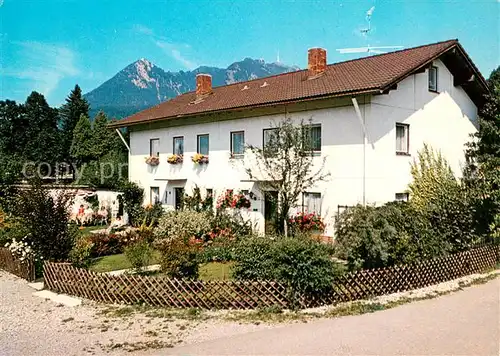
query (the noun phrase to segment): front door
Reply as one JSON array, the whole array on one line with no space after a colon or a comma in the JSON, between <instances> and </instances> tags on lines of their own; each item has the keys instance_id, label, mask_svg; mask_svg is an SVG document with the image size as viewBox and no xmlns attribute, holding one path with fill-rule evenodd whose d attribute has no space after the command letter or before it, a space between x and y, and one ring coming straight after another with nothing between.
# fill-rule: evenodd
<instances>
[{"instance_id":1,"label":"front door","mask_svg":"<svg viewBox=\"0 0 500 356\"><path fill-rule=\"evenodd\" d=\"M174 188L175 207L176 210L181 210L183 205L184 188Z\"/></svg>"},{"instance_id":2,"label":"front door","mask_svg":"<svg viewBox=\"0 0 500 356\"><path fill-rule=\"evenodd\" d=\"M274 191L264 191L264 207L265 229L265 234L271 234L276 232L276 228L275 228L277 213L278 192Z\"/></svg>"}]
</instances>

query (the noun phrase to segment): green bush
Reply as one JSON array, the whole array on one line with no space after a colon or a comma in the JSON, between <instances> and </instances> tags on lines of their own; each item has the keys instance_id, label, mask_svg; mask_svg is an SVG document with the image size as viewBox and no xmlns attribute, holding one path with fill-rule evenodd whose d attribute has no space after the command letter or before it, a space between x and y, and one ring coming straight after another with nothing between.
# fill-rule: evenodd
<instances>
[{"instance_id":1,"label":"green bush","mask_svg":"<svg viewBox=\"0 0 500 356\"><path fill-rule=\"evenodd\" d=\"M174 239L162 244L161 253L161 270L170 277L175 278L184 278L197 279L199 275L199 265L198 256L200 249L200 245L193 240L186 242L180 239Z\"/></svg>"},{"instance_id":2,"label":"green bush","mask_svg":"<svg viewBox=\"0 0 500 356\"><path fill-rule=\"evenodd\" d=\"M247 280L274 280L286 284L290 294L295 298L301 295L327 292L331 290L335 277L342 273L342 268L332 260L329 247L306 236L298 236L296 237L250 237L242 240L239 244L235 254L236 263L233 269L233 276L238 279Z\"/></svg>"},{"instance_id":3,"label":"green bush","mask_svg":"<svg viewBox=\"0 0 500 356\"><path fill-rule=\"evenodd\" d=\"M364 207L360 205L346 210L336 219L335 252L337 257L347 261L349 269L374 268L388 266L399 263L410 262L417 257L414 235L417 231L423 235L428 229L421 225L422 231L412 227L412 223L418 218L412 216L410 209L406 203L396 203L378 207L368 206Z\"/></svg>"},{"instance_id":4,"label":"green bush","mask_svg":"<svg viewBox=\"0 0 500 356\"><path fill-rule=\"evenodd\" d=\"M160 220L158 225L154 230L154 234L157 244L161 247L163 243L168 242L173 239L179 239L185 242L192 238L202 239L211 231L211 221L212 217L209 213L192 211L184 210L186 211L171 211L165 214Z\"/></svg>"},{"instance_id":5,"label":"green bush","mask_svg":"<svg viewBox=\"0 0 500 356\"><path fill-rule=\"evenodd\" d=\"M125 248L125 255L128 260L136 272L142 272L144 268L149 265L152 259L153 255L153 249L145 240L141 240L136 242Z\"/></svg>"},{"instance_id":6,"label":"green bush","mask_svg":"<svg viewBox=\"0 0 500 356\"><path fill-rule=\"evenodd\" d=\"M249 221L244 221L242 217L239 213L231 215L226 212L219 211L215 217L211 221L211 230L209 236L212 239L216 237L225 236L230 236L237 239L240 237L250 235L252 231L251 225Z\"/></svg>"},{"instance_id":7,"label":"green bush","mask_svg":"<svg viewBox=\"0 0 500 356\"><path fill-rule=\"evenodd\" d=\"M418 213L429 222L434 232L441 240L443 252L456 252L467 250L480 240L475 232L475 216L473 199L464 185L456 179L448 163L442 156L440 152L436 152L430 147L426 145L418 154L418 159L413 162L411 169L413 180L409 187L411 198L410 203Z\"/></svg>"},{"instance_id":8,"label":"green bush","mask_svg":"<svg viewBox=\"0 0 500 356\"><path fill-rule=\"evenodd\" d=\"M119 202L123 205L124 210L128 213L130 225L135 226L142 223L141 217L143 217L144 211L142 205L144 201L144 190L135 183L133 182L125 182L121 188L122 193L118 197Z\"/></svg>"},{"instance_id":9,"label":"green bush","mask_svg":"<svg viewBox=\"0 0 500 356\"><path fill-rule=\"evenodd\" d=\"M43 256L45 260L62 261L67 260L78 235L78 230L75 224L69 224L69 208L73 201L73 195L63 190L51 194L48 189L42 187L39 181L34 181L29 188L19 192L16 200L15 211L15 215L20 218L21 223L29 234L27 242L32 244L37 256Z\"/></svg>"},{"instance_id":10,"label":"green bush","mask_svg":"<svg viewBox=\"0 0 500 356\"><path fill-rule=\"evenodd\" d=\"M202 243L211 229L211 219L212 217L210 213L185 210L183 211L172 211L165 214L160 220L158 226L154 229L155 247L161 252L161 261L162 271L168 275L175 278L198 278L198 256L200 249Z\"/></svg>"},{"instance_id":11,"label":"green bush","mask_svg":"<svg viewBox=\"0 0 500 356\"><path fill-rule=\"evenodd\" d=\"M226 262L233 261L235 252L236 251L237 241L235 238L226 236L219 236L212 239L208 240L205 244L200 255L200 263L217 262Z\"/></svg>"},{"instance_id":12,"label":"green bush","mask_svg":"<svg viewBox=\"0 0 500 356\"><path fill-rule=\"evenodd\" d=\"M85 237L80 237L77 241L74 246L69 255L69 258L72 264L76 266L76 267L87 268L91 265L92 250L94 245L90 240Z\"/></svg>"}]
</instances>

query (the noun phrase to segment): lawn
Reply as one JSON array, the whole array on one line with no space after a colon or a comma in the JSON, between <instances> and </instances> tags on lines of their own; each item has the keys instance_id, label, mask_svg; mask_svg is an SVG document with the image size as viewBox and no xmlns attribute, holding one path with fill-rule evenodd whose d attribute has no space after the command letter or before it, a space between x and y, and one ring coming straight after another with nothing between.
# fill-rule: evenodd
<instances>
[{"instance_id":1,"label":"lawn","mask_svg":"<svg viewBox=\"0 0 500 356\"><path fill-rule=\"evenodd\" d=\"M226 280L232 278L231 268L234 263L227 263L211 262L209 263L200 265L199 274L200 280ZM95 272L107 272L111 271L131 268L131 266L124 254L119 254L115 255L105 256L94 259L90 269ZM160 256L156 251L150 264L158 264Z\"/></svg>"},{"instance_id":2,"label":"lawn","mask_svg":"<svg viewBox=\"0 0 500 356\"><path fill-rule=\"evenodd\" d=\"M108 228L107 227L106 225L100 225L96 226L89 226L79 227L79 231L80 231L82 235L87 235L92 231L104 229Z\"/></svg>"}]
</instances>

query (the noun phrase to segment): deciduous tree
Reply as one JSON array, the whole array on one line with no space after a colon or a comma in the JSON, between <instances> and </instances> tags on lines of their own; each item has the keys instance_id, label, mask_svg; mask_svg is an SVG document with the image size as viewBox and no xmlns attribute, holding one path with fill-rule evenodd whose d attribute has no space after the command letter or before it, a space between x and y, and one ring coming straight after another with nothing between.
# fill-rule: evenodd
<instances>
[{"instance_id":1,"label":"deciduous tree","mask_svg":"<svg viewBox=\"0 0 500 356\"><path fill-rule=\"evenodd\" d=\"M251 154L249 159L245 162L246 171L251 179L259 180L262 190L274 191L278 193L276 204L277 209L276 218L276 229L288 236L288 226L287 222L290 209L295 207L301 194L317 183L326 180L330 174L324 171L326 157L315 157L313 149L315 141L311 134L311 122L302 121L296 125L290 118L286 118L275 125L265 138L265 145L261 147L251 145L247 147Z\"/></svg>"}]
</instances>

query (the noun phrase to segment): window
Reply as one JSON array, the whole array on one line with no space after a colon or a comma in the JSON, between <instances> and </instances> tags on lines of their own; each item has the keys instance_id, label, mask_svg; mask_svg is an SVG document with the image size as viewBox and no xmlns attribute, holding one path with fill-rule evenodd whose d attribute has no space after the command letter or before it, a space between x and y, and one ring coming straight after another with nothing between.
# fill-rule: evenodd
<instances>
[{"instance_id":1,"label":"window","mask_svg":"<svg viewBox=\"0 0 500 356\"><path fill-rule=\"evenodd\" d=\"M244 153L244 146L245 142L244 137L244 131L239 131L237 132L231 132L230 143L231 154L234 155L243 155Z\"/></svg>"},{"instance_id":2,"label":"window","mask_svg":"<svg viewBox=\"0 0 500 356\"><path fill-rule=\"evenodd\" d=\"M173 140L173 153L177 155L183 155L184 153L184 137L180 136L182 137L174 137Z\"/></svg>"},{"instance_id":3,"label":"window","mask_svg":"<svg viewBox=\"0 0 500 356\"><path fill-rule=\"evenodd\" d=\"M321 214L321 194L319 193L314 193L306 192L304 193L303 194L303 209L305 213L314 213Z\"/></svg>"},{"instance_id":4,"label":"window","mask_svg":"<svg viewBox=\"0 0 500 356\"><path fill-rule=\"evenodd\" d=\"M160 201L160 198L159 187L151 187L150 190L150 202L151 204L155 204Z\"/></svg>"},{"instance_id":5,"label":"window","mask_svg":"<svg viewBox=\"0 0 500 356\"><path fill-rule=\"evenodd\" d=\"M437 92L438 90L438 68L434 66L431 66L429 69L428 73L429 75L429 83L428 85L429 91Z\"/></svg>"},{"instance_id":6,"label":"window","mask_svg":"<svg viewBox=\"0 0 500 356\"><path fill-rule=\"evenodd\" d=\"M278 134L279 132L278 128L274 128L270 129L264 129L263 132L263 145L264 153L276 153L277 147L277 146L279 142Z\"/></svg>"},{"instance_id":7,"label":"window","mask_svg":"<svg viewBox=\"0 0 500 356\"><path fill-rule=\"evenodd\" d=\"M409 193L396 193L395 196L395 200L398 201L408 201L409 199Z\"/></svg>"},{"instance_id":8,"label":"window","mask_svg":"<svg viewBox=\"0 0 500 356\"><path fill-rule=\"evenodd\" d=\"M308 151L317 152L321 152L321 125L313 125L305 127L304 128L304 142L308 149Z\"/></svg>"},{"instance_id":9,"label":"window","mask_svg":"<svg viewBox=\"0 0 500 356\"><path fill-rule=\"evenodd\" d=\"M154 156L158 157L159 155L159 150L160 140L156 138L154 139L150 139L150 156Z\"/></svg>"},{"instance_id":10,"label":"window","mask_svg":"<svg viewBox=\"0 0 500 356\"><path fill-rule=\"evenodd\" d=\"M209 136L208 134L204 134L202 135L198 135L197 138L197 153L204 155L208 155L209 153Z\"/></svg>"},{"instance_id":11,"label":"window","mask_svg":"<svg viewBox=\"0 0 500 356\"><path fill-rule=\"evenodd\" d=\"M397 123L396 126L396 152L397 154L408 155L409 153L409 126L410 125Z\"/></svg>"}]
</instances>

